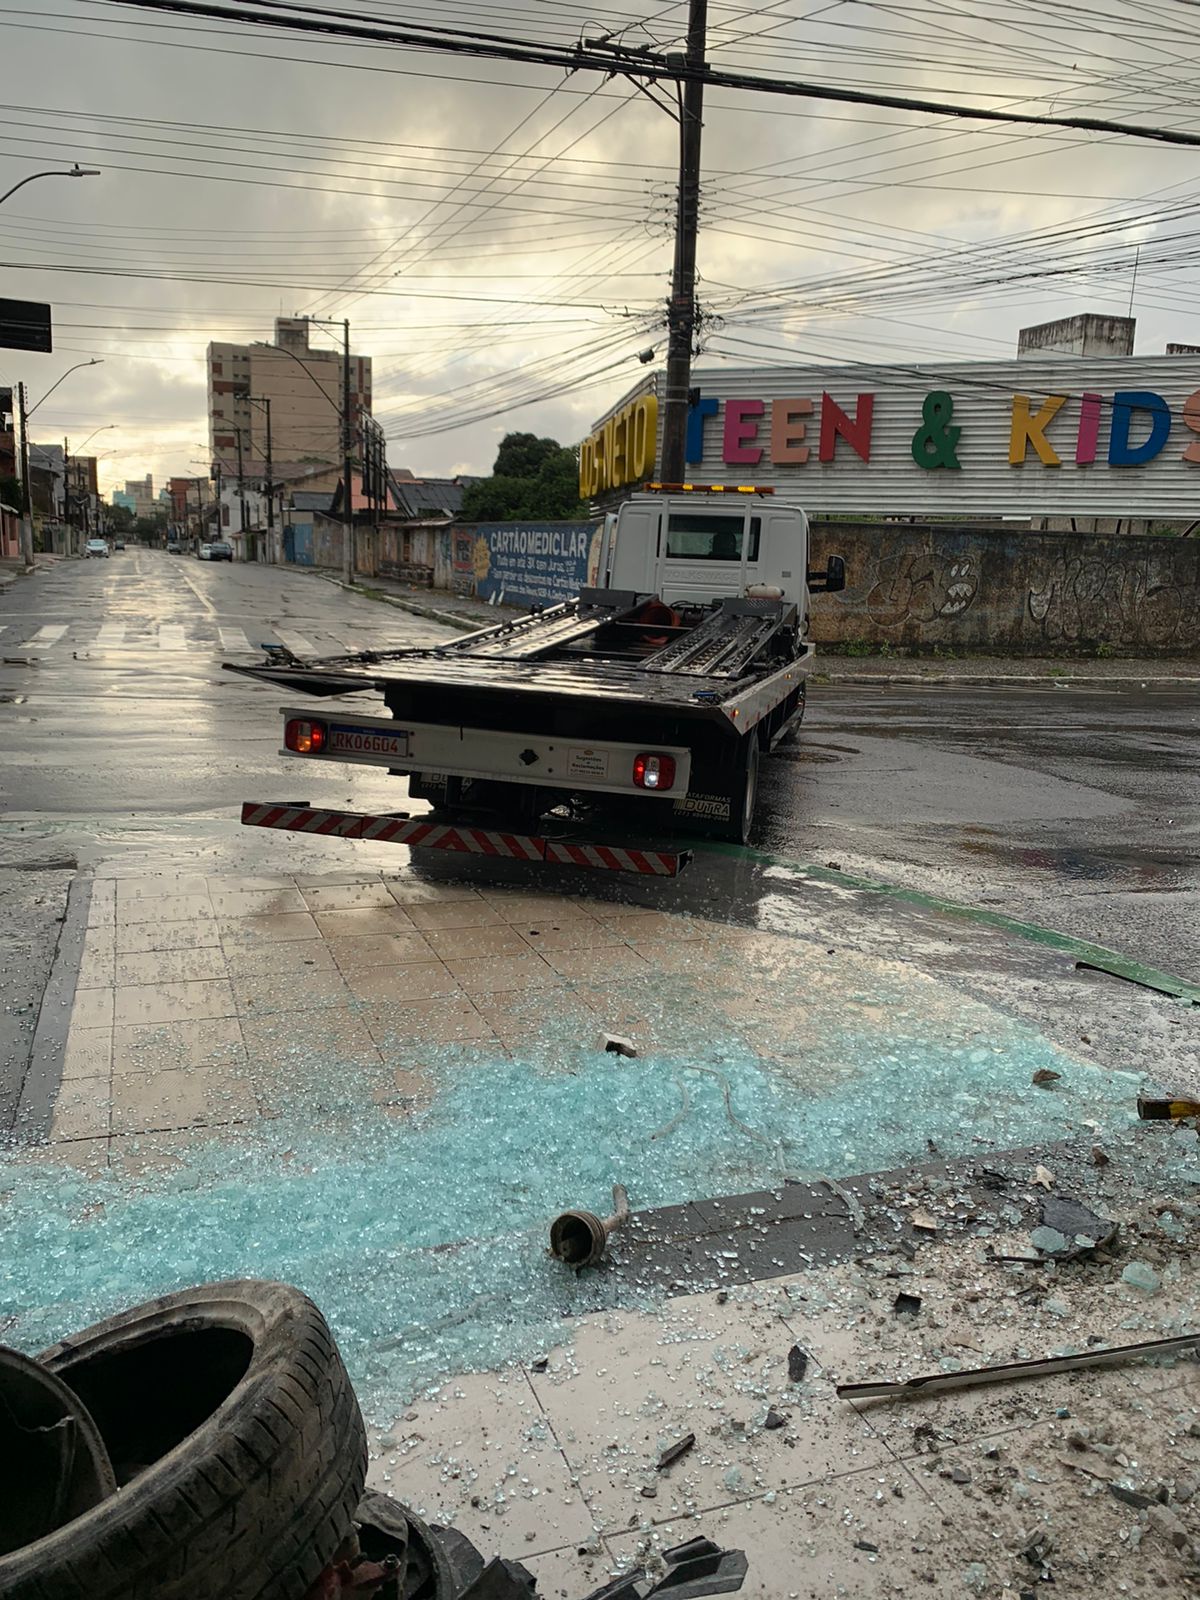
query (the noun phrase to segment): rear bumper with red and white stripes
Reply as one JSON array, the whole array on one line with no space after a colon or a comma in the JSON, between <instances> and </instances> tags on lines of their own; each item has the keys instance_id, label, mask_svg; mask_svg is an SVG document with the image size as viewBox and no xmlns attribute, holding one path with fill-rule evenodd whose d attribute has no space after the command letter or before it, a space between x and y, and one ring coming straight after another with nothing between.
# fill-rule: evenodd
<instances>
[{"instance_id":1,"label":"rear bumper with red and white stripes","mask_svg":"<svg viewBox=\"0 0 1200 1600\"><path fill-rule=\"evenodd\" d=\"M241 818L243 824L353 840L367 840L490 857L673 878L690 862L691 851L673 852L552 840L543 837L460 825L437 824L419 820L312 808L303 805L243 802Z\"/></svg>"}]
</instances>

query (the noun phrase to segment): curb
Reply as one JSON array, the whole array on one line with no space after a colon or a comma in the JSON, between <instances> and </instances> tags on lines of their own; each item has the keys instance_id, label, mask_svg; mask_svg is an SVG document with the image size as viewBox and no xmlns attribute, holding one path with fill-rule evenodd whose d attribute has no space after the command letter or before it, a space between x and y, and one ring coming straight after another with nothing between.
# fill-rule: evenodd
<instances>
[{"instance_id":1,"label":"curb","mask_svg":"<svg viewBox=\"0 0 1200 1600\"><path fill-rule=\"evenodd\" d=\"M25 1141L48 1136L62 1077L72 1009L87 931L92 893L92 879L78 876L70 883L65 913L46 988L43 993L28 1068L18 1096L14 1122L7 1132Z\"/></svg>"},{"instance_id":2,"label":"curb","mask_svg":"<svg viewBox=\"0 0 1200 1600\"><path fill-rule=\"evenodd\" d=\"M313 574L346 592L353 593L374 602L386 604L427 620L431 620L464 632L472 632L487 624L475 619L469 619L463 614L444 611L378 591L370 592L358 584L350 583L323 573Z\"/></svg>"}]
</instances>

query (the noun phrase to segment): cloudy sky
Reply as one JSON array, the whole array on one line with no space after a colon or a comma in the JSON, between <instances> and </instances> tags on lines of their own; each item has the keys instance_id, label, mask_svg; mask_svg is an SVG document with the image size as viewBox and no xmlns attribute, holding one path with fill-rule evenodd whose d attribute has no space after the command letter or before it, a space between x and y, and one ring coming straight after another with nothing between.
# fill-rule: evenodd
<instances>
[{"instance_id":1,"label":"cloudy sky","mask_svg":"<svg viewBox=\"0 0 1200 1600\"><path fill-rule=\"evenodd\" d=\"M140 475L199 474L207 469L204 352L209 339L269 339L276 314L351 317L355 349L374 357L376 413L388 431L390 462L419 472L488 471L501 434L515 427L574 441L641 372L637 352L663 349L663 306L670 264L676 129L669 116L623 79L389 47L303 38L93 0L0 0L4 96L0 117L0 193L30 172L80 161L103 175L30 183L0 209L0 294L52 302L57 350L49 357L0 350L0 383L25 380L35 401L72 364L98 357L104 365L71 374L35 416L35 439L63 439L100 457L103 489ZM781 361L958 360L1012 354L1020 325L1085 309L1125 314L1133 294L1140 354L1160 352L1168 339L1200 343L1194 273L1200 149L721 89L707 95L700 264L706 361L749 366ZM710 60L746 72L1037 114L1083 114L1195 132L1200 7L1174 0L1024 0L787 0L757 5L710 2ZM628 46L678 47L687 4L554 0L359 0L355 14L567 44L606 33Z\"/></svg>"}]
</instances>

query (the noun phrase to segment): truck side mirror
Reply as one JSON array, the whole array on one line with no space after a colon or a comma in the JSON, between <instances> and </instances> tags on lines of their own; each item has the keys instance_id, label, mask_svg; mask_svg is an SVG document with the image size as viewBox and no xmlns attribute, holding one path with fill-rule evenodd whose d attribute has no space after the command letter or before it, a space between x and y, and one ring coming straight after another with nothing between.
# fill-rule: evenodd
<instances>
[{"instance_id":1,"label":"truck side mirror","mask_svg":"<svg viewBox=\"0 0 1200 1600\"><path fill-rule=\"evenodd\" d=\"M845 563L843 558L837 555L828 557L826 570L812 569L808 570L807 579L810 589L816 592L835 592L844 590L846 584Z\"/></svg>"}]
</instances>

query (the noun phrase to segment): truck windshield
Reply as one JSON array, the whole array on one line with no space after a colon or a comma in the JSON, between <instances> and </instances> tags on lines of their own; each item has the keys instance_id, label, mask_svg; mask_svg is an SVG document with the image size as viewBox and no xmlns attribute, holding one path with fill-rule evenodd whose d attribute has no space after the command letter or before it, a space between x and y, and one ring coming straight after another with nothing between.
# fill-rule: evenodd
<instances>
[{"instance_id":1,"label":"truck windshield","mask_svg":"<svg viewBox=\"0 0 1200 1600\"><path fill-rule=\"evenodd\" d=\"M670 514L668 518L666 556L672 558L693 561L741 561L746 524L744 516L697 512ZM761 518L753 516L750 520L750 544L748 559L752 562L757 560Z\"/></svg>"}]
</instances>

